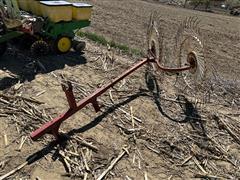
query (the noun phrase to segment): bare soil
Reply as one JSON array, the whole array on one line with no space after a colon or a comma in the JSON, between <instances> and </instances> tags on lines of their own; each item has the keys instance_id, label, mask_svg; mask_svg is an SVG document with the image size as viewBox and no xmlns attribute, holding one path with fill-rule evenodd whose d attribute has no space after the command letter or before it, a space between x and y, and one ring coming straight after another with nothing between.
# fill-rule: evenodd
<instances>
[{"instance_id":1,"label":"bare soil","mask_svg":"<svg viewBox=\"0 0 240 180\"><path fill-rule=\"evenodd\" d=\"M165 49L168 63L174 56L174 43L172 39L174 38L179 25L186 17L193 16L198 17L201 22L200 27L204 41L206 50L206 59L209 64L214 64L221 74L230 80L240 71L239 67L239 58L240 46L239 42L240 34L240 17L235 17L222 15L185 9L179 7L162 5L159 3L151 3L140 0L124 1L112 1L104 0L102 1L88 1L94 4L94 13L92 25L89 31L93 31L121 43L129 45L131 47L137 48L145 51L146 45L146 32L150 14L155 11L159 16L159 24L165 39ZM229 71L231 68L231 74Z\"/></svg>"},{"instance_id":2,"label":"bare soil","mask_svg":"<svg viewBox=\"0 0 240 180\"><path fill-rule=\"evenodd\" d=\"M61 78L69 80L73 83L76 97L80 100L98 87L110 81L137 61L138 57L130 57L114 49L110 50L87 40L87 48L84 54L74 52L64 55L54 55L32 60L27 52L10 48L0 61L0 119L1 123L0 130L0 175L4 175L25 161L31 155L42 150L42 158L35 162L28 165L13 175L8 179L83 179L87 173L87 179L95 179L107 168L125 147L129 154L124 155L104 179L189 179L200 178L239 179L240 151L239 145L240 141L239 111L240 103L240 87L238 75L240 71L240 18L183 9L137 0L111 0L90 0L94 7L94 14L92 20L92 26L86 30L95 32L115 41L144 51L146 46L145 34L150 12L157 11L161 19L159 23L163 29L165 41L165 60L169 66L174 64L174 39L179 23L189 16L197 16L201 21L201 28L206 50L206 59L209 65L209 75L207 79L207 92L198 92L184 93L175 84L176 76L164 75L163 80L145 66L118 84L98 99L103 106L101 112L95 113L93 107L88 106L62 124L61 131L71 139L63 142L60 146L50 146L53 139L49 134L37 142L32 142L28 136L31 131L41 126L45 122L67 110L68 104L60 85ZM75 140L80 137L98 148L97 152L81 144L81 140ZM31 102L18 97L34 98L44 104ZM21 139L27 137L20 152L18 149ZM4 134L8 139L8 146L4 141ZM88 171L84 159L90 167ZM215 66L214 75L212 71Z\"/></svg>"}]
</instances>

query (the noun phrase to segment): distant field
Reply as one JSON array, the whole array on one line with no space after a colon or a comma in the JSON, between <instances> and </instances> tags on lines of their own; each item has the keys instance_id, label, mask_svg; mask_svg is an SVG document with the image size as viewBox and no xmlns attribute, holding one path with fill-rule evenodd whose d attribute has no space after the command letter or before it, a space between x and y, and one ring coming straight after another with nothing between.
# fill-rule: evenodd
<instances>
[{"instance_id":1,"label":"distant field","mask_svg":"<svg viewBox=\"0 0 240 180\"><path fill-rule=\"evenodd\" d=\"M156 3L152 3L139 0L133 0L129 1L125 0L120 1L114 0L103 0L99 1L95 0L88 0L88 2L94 5L94 9L91 27L88 30L104 36L117 42L125 44L131 47L140 49L144 51L146 46L146 28L150 13L156 10L160 17L160 25L163 30L165 40L166 52L166 56L170 58L173 57L173 53L172 48L174 44L172 40L176 33L179 23L189 16L197 16L201 22L201 29L206 49L206 57L209 64L214 64L223 76L229 79L233 76L240 72L240 17L227 16L211 13L203 12L180 8L172 6L167 6Z\"/></svg>"}]
</instances>

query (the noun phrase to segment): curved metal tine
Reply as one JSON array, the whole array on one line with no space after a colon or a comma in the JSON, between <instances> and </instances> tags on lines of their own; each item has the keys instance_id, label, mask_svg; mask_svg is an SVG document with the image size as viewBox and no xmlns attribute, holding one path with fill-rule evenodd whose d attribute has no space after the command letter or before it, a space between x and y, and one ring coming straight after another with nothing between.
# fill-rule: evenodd
<instances>
[{"instance_id":1,"label":"curved metal tine","mask_svg":"<svg viewBox=\"0 0 240 180\"><path fill-rule=\"evenodd\" d=\"M203 51L204 49L203 48L202 37L200 31L199 25L201 21L196 17L194 23L194 32L197 37L197 38L202 49Z\"/></svg>"},{"instance_id":2,"label":"curved metal tine","mask_svg":"<svg viewBox=\"0 0 240 180\"><path fill-rule=\"evenodd\" d=\"M153 30L153 26L155 19L154 21L155 12L152 12L150 15L148 26L147 33L147 38L149 42L149 39L151 36Z\"/></svg>"},{"instance_id":3,"label":"curved metal tine","mask_svg":"<svg viewBox=\"0 0 240 180\"><path fill-rule=\"evenodd\" d=\"M150 16L148 26L148 33L151 29L153 18L153 13L151 13Z\"/></svg>"},{"instance_id":4,"label":"curved metal tine","mask_svg":"<svg viewBox=\"0 0 240 180\"><path fill-rule=\"evenodd\" d=\"M153 21L155 21L157 17L157 11L153 11L152 14Z\"/></svg>"},{"instance_id":5,"label":"curved metal tine","mask_svg":"<svg viewBox=\"0 0 240 180\"><path fill-rule=\"evenodd\" d=\"M190 25L191 19L193 17L188 17L186 20L185 28L189 29L187 28L189 28L189 23Z\"/></svg>"},{"instance_id":6,"label":"curved metal tine","mask_svg":"<svg viewBox=\"0 0 240 180\"><path fill-rule=\"evenodd\" d=\"M192 24L191 26L193 17L188 17L186 21L186 22L185 26L184 26L187 31L189 32L190 31L191 33L191 28Z\"/></svg>"},{"instance_id":7,"label":"curved metal tine","mask_svg":"<svg viewBox=\"0 0 240 180\"><path fill-rule=\"evenodd\" d=\"M184 31L187 21L188 18L185 19L181 22L179 27L177 31L177 33L175 37L176 41L176 44L178 44L178 40L179 41L181 37L180 36L183 31Z\"/></svg>"},{"instance_id":8,"label":"curved metal tine","mask_svg":"<svg viewBox=\"0 0 240 180\"><path fill-rule=\"evenodd\" d=\"M158 57L162 58L162 54L163 44L163 38L164 34L160 32L163 32L158 25L156 21L155 20L154 29L155 27L155 31L157 34L157 39L156 39L158 42L159 53L162 53L158 55L160 56Z\"/></svg>"},{"instance_id":9,"label":"curved metal tine","mask_svg":"<svg viewBox=\"0 0 240 180\"><path fill-rule=\"evenodd\" d=\"M196 31L200 36L200 30L199 25L201 21L201 20L197 18L196 21Z\"/></svg>"},{"instance_id":10,"label":"curved metal tine","mask_svg":"<svg viewBox=\"0 0 240 180\"><path fill-rule=\"evenodd\" d=\"M199 29L200 19L199 21L198 17L194 17L192 21L192 26L191 27L195 32L195 33L199 34L200 33Z\"/></svg>"},{"instance_id":11,"label":"curved metal tine","mask_svg":"<svg viewBox=\"0 0 240 180\"><path fill-rule=\"evenodd\" d=\"M187 27L189 32L192 34L194 34L194 17L190 17L188 21L188 27Z\"/></svg>"},{"instance_id":12,"label":"curved metal tine","mask_svg":"<svg viewBox=\"0 0 240 180\"><path fill-rule=\"evenodd\" d=\"M191 26L191 22L193 17L191 16L187 18L186 28L189 28Z\"/></svg>"},{"instance_id":13,"label":"curved metal tine","mask_svg":"<svg viewBox=\"0 0 240 180\"><path fill-rule=\"evenodd\" d=\"M159 56L162 60L163 56L163 45L164 41L163 43L164 36L162 35L164 34L160 35L158 40L159 42L159 54L160 52Z\"/></svg>"},{"instance_id":14,"label":"curved metal tine","mask_svg":"<svg viewBox=\"0 0 240 180\"><path fill-rule=\"evenodd\" d=\"M148 29L149 27L150 29L153 24L155 20L156 15L156 11L152 12L150 15L149 24Z\"/></svg>"},{"instance_id":15,"label":"curved metal tine","mask_svg":"<svg viewBox=\"0 0 240 180\"><path fill-rule=\"evenodd\" d=\"M201 21L197 18L199 17L195 17L193 21L194 29L197 28L200 22Z\"/></svg>"},{"instance_id":16,"label":"curved metal tine","mask_svg":"<svg viewBox=\"0 0 240 180\"><path fill-rule=\"evenodd\" d=\"M200 22L197 17L193 17L191 23L191 28L190 26L191 29L196 31L198 27L199 22Z\"/></svg>"},{"instance_id":17,"label":"curved metal tine","mask_svg":"<svg viewBox=\"0 0 240 180\"><path fill-rule=\"evenodd\" d=\"M194 25L193 26L194 21L194 17L190 17L189 19L188 26L189 30L194 30L192 29Z\"/></svg>"},{"instance_id":18,"label":"curved metal tine","mask_svg":"<svg viewBox=\"0 0 240 180\"><path fill-rule=\"evenodd\" d=\"M187 25L186 25L188 21L188 18L186 18L180 23L180 27L179 25L177 33L175 37L176 41L176 45L178 45L180 40L181 40L181 35L183 32L185 28L186 30ZM178 48L177 46L176 48Z\"/></svg>"},{"instance_id":19,"label":"curved metal tine","mask_svg":"<svg viewBox=\"0 0 240 180\"><path fill-rule=\"evenodd\" d=\"M150 16L148 23L147 32L147 38L149 38L150 31L151 29L152 15L151 13Z\"/></svg>"},{"instance_id":20,"label":"curved metal tine","mask_svg":"<svg viewBox=\"0 0 240 180\"><path fill-rule=\"evenodd\" d=\"M157 23L156 18L157 20L156 16L157 17L156 11L155 11L151 13L150 16L148 27L147 34L148 32L148 36L150 36L153 32L153 30L157 30Z\"/></svg>"},{"instance_id":21,"label":"curved metal tine","mask_svg":"<svg viewBox=\"0 0 240 180\"><path fill-rule=\"evenodd\" d=\"M178 29L178 32L181 33L181 32L185 27L185 26L187 19L183 19L185 20L181 21L180 25Z\"/></svg>"}]
</instances>

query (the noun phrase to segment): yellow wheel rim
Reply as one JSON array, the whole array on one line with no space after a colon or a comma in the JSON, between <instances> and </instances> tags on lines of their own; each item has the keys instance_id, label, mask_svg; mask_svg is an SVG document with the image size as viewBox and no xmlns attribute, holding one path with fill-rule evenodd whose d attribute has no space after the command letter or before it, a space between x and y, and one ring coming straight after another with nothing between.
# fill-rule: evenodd
<instances>
[{"instance_id":1,"label":"yellow wheel rim","mask_svg":"<svg viewBox=\"0 0 240 180\"><path fill-rule=\"evenodd\" d=\"M63 38L59 39L57 46L58 46L58 50L63 53L65 53L69 51L71 47L71 40L67 37L61 37Z\"/></svg>"}]
</instances>

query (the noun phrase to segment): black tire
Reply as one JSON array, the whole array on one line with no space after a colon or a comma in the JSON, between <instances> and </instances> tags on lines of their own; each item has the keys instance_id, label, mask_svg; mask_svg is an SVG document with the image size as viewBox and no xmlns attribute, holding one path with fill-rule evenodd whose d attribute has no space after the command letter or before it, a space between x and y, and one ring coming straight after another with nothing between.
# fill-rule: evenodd
<instances>
[{"instance_id":1,"label":"black tire","mask_svg":"<svg viewBox=\"0 0 240 180\"><path fill-rule=\"evenodd\" d=\"M6 52L7 48L7 43L1 43L0 46L0 56L1 56Z\"/></svg>"},{"instance_id":2,"label":"black tire","mask_svg":"<svg viewBox=\"0 0 240 180\"><path fill-rule=\"evenodd\" d=\"M53 45L53 50L58 54L65 54L69 52L72 47L72 38L71 38L67 36L59 36L58 38L54 40Z\"/></svg>"},{"instance_id":3,"label":"black tire","mask_svg":"<svg viewBox=\"0 0 240 180\"><path fill-rule=\"evenodd\" d=\"M37 40L39 41L36 41L32 44L31 49L31 54L34 56L39 57L47 55L49 52L49 47L48 43L42 40Z\"/></svg>"},{"instance_id":4,"label":"black tire","mask_svg":"<svg viewBox=\"0 0 240 180\"><path fill-rule=\"evenodd\" d=\"M7 49L7 43L5 42L1 43L0 44L0 56L2 56L5 52ZM0 38L2 34L3 36L6 32L6 28L3 22L4 21L0 21Z\"/></svg>"},{"instance_id":5,"label":"black tire","mask_svg":"<svg viewBox=\"0 0 240 180\"><path fill-rule=\"evenodd\" d=\"M82 41L75 41L77 40L73 41L73 49L77 52L81 52L79 53L83 52L86 47L86 42Z\"/></svg>"}]
</instances>

